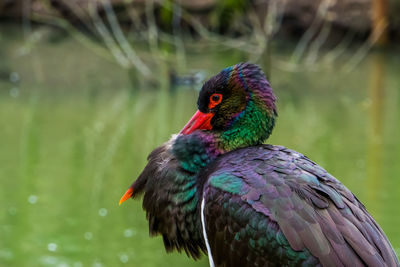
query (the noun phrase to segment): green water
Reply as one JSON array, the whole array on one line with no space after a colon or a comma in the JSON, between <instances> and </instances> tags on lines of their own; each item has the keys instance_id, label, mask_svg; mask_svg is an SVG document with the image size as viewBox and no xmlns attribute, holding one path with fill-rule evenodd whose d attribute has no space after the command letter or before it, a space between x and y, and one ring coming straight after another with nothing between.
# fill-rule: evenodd
<instances>
[{"instance_id":1,"label":"green water","mask_svg":"<svg viewBox=\"0 0 400 267\"><path fill-rule=\"evenodd\" d=\"M197 91L185 86L170 90L164 81L158 90L146 83L139 86L122 68L99 57L70 38L52 43L45 38L32 45L26 43L20 34L0 33L0 71L3 73L0 88L0 266L208 266L207 258L196 263L180 253L167 254L164 250L161 238L149 238L147 223L139 201L128 201L120 208L117 201L146 164L146 157L151 150L180 130L195 110ZM371 54L350 72L340 71L340 65L315 71L302 66L295 72L287 71L277 65L287 57L286 52L276 50L273 54L270 73L273 86L278 97L279 119L269 143L283 145L301 152L320 164L338 178L358 196L385 231L396 250L400 254L400 90L400 53ZM243 53L215 48L187 52L187 62L191 69L204 69L208 75L246 58ZM16 83L9 82L7 74L13 71L19 73L20 81Z\"/></svg>"}]
</instances>

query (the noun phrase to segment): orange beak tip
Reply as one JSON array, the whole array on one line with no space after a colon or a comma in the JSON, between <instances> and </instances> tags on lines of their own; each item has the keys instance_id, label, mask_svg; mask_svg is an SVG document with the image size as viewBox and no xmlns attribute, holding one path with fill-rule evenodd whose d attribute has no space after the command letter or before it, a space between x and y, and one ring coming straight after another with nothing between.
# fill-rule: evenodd
<instances>
[{"instance_id":1,"label":"orange beak tip","mask_svg":"<svg viewBox=\"0 0 400 267\"><path fill-rule=\"evenodd\" d=\"M133 191L132 187L130 187L121 198L119 202L119 206L133 195Z\"/></svg>"}]
</instances>

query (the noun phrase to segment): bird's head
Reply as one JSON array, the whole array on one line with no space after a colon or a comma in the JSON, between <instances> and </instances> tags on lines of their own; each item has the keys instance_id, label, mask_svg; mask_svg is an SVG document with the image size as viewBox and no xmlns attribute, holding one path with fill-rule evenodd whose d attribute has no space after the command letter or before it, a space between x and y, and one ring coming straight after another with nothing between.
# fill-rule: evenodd
<instances>
[{"instance_id":1,"label":"bird's head","mask_svg":"<svg viewBox=\"0 0 400 267\"><path fill-rule=\"evenodd\" d=\"M276 98L273 93L272 89L263 72L257 65L249 63L240 63L233 66L226 68L206 82L201 89L198 100L198 110L182 130L181 134L187 135L192 133L197 130L210 131L219 133L221 141L225 149L229 150L245 146L260 144L268 138L274 126L275 120L277 115L275 103Z\"/></svg>"}]
</instances>

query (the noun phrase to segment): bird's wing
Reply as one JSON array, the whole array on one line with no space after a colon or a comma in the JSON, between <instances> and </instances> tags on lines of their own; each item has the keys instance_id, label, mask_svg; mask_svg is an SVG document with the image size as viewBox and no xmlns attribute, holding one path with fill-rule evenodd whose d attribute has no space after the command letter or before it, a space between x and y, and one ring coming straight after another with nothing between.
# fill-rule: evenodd
<instances>
[{"instance_id":1,"label":"bird's wing","mask_svg":"<svg viewBox=\"0 0 400 267\"><path fill-rule=\"evenodd\" d=\"M229 154L217 162L213 172L209 173L208 179L204 186L203 194L204 204L203 212L206 237L210 247L212 256L217 266L263 266L267 264L274 265L295 265L300 264L315 265L319 262L324 266L399 266L398 260L386 236L364 207L346 187L320 167L299 153L281 147L271 146L263 146L259 148L244 149Z\"/></svg>"}]
</instances>

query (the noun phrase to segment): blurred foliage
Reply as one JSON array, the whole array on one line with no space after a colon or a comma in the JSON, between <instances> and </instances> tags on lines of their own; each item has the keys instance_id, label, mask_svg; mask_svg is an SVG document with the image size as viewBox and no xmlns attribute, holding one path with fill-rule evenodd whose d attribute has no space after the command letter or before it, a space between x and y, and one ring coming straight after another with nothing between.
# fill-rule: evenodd
<instances>
[{"instance_id":1,"label":"blurred foliage","mask_svg":"<svg viewBox=\"0 0 400 267\"><path fill-rule=\"evenodd\" d=\"M174 12L173 13L174 7L174 1L172 0L165 0L161 6L160 9L160 16L159 16L161 24L160 26L165 29L166 29L171 32L172 31L172 27Z\"/></svg>"},{"instance_id":2,"label":"blurred foliage","mask_svg":"<svg viewBox=\"0 0 400 267\"><path fill-rule=\"evenodd\" d=\"M232 0L224 0L218 1L215 8L211 14L209 19L211 28L221 33L228 32L229 30L235 22L243 20L244 15L246 14L250 5L250 1Z\"/></svg>"}]
</instances>

